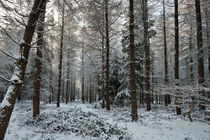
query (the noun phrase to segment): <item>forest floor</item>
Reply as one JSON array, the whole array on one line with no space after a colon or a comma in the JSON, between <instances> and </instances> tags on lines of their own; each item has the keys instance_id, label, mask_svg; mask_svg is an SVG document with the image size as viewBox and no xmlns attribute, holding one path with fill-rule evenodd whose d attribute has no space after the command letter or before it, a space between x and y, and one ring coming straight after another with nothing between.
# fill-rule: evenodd
<instances>
[{"instance_id":1,"label":"forest floor","mask_svg":"<svg viewBox=\"0 0 210 140\"><path fill-rule=\"evenodd\" d=\"M17 102L10 121L5 140L103 140L107 139L114 140L122 139L141 140L210 140L210 122L205 120L205 118L197 117L200 115L204 116L199 112L193 114L192 117L195 120L191 123L188 118L183 116L176 116L173 107L153 106L152 110L148 112L142 107L139 108L139 122L131 122L130 108L126 107L120 108L112 106L111 111L106 111L106 109L101 109L99 104L96 103L92 105L87 103L83 104L80 102L69 103L68 105L62 104L60 108L56 108L56 104L41 104L41 114L35 119L32 118L32 102L26 101L23 102Z\"/></svg>"}]
</instances>

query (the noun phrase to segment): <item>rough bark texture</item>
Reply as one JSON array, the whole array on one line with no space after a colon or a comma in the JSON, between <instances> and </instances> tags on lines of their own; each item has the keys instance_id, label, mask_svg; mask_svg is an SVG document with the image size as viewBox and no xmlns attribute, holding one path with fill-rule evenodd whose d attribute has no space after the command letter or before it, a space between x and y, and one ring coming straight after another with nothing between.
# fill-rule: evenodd
<instances>
[{"instance_id":1,"label":"rough bark texture","mask_svg":"<svg viewBox=\"0 0 210 140\"><path fill-rule=\"evenodd\" d=\"M63 47L63 40L64 26L64 7L65 5L63 0L62 18L61 33L61 39L60 48L59 63L59 77L58 81L59 79L58 83L58 87L57 102L57 107L60 107L60 100L61 88L62 80L61 82L62 72L62 63L63 51L62 53L63 49L62 51Z\"/></svg>"},{"instance_id":2,"label":"rough bark texture","mask_svg":"<svg viewBox=\"0 0 210 140\"><path fill-rule=\"evenodd\" d=\"M130 42L130 86L131 102L131 111L132 121L136 121L138 120L137 107L136 90L136 83L135 79L136 81L135 66L135 54L134 37L134 11L133 0L129 0L129 26Z\"/></svg>"},{"instance_id":3,"label":"rough bark texture","mask_svg":"<svg viewBox=\"0 0 210 140\"><path fill-rule=\"evenodd\" d=\"M197 41L198 57L198 83L203 86L204 86L204 80L205 82L204 75L204 63L203 56L204 52L203 54L203 50L202 46L203 48L202 32L202 22L201 13L200 4L200 0L195 0L196 15L197 31ZM202 100L202 98L199 104L200 109L204 110L205 108L205 104ZM199 92L200 96L204 96L204 91L202 90Z\"/></svg>"},{"instance_id":4,"label":"rough bark texture","mask_svg":"<svg viewBox=\"0 0 210 140\"><path fill-rule=\"evenodd\" d=\"M106 29L106 109L109 110L110 110L110 106L109 95L110 84L109 71L109 66L110 68L109 61L109 50L110 46L109 41L109 25L108 10L108 4L109 0L105 0L105 13Z\"/></svg>"},{"instance_id":5,"label":"rough bark texture","mask_svg":"<svg viewBox=\"0 0 210 140\"><path fill-rule=\"evenodd\" d=\"M27 25L25 29L23 40L20 45L21 53L21 58L18 58L15 68L14 73L12 77L10 85L8 88L7 92L3 101L0 108L0 129L1 131L0 136L0 140L3 140L5 136L5 135L9 122L15 103L16 100L20 92L23 82L26 68L27 64L28 56L29 56L30 46L34 32L36 24L40 14L42 4L46 2L46 0L35 0L34 3L33 7L29 15L28 21Z\"/></svg>"},{"instance_id":6,"label":"rough bark texture","mask_svg":"<svg viewBox=\"0 0 210 140\"><path fill-rule=\"evenodd\" d=\"M150 50L148 40L149 42L148 33L148 15L147 0L143 0L143 18L144 34L144 39L145 55L146 59L145 64L146 80L146 99L147 107L147 111L150 111L151 109L151 102L150 87Z\"/></svg>"},{"instance_id":7,"label":"rough bark texture","mask_svg":"<svg viewBox=\"0 0 210 140\"><path fill-rule=\"evenodd\" d=\"M164 68L165 72L165 78L164 78L166 86L169 82L168 75L168 60L167 51L167 47L166 32L166 23L165 8L165 1L163 0L163 27L164 41L164 62L165 70ZM167 94L165 96L165 107L166 105L167 107L170 102L170 96L171 95Z\"/></svg>"},{"instance_id":8,"label":"rough bark texture","mask_svg":"<svg viewBox=\"0 0 210 140\"><path fill-rule=\"evenodd\" d=\"M33 103L33 117L36 117L40 112L40 89L41 77L40 73L41 75L41 69L42 61L41 63L42 57L42 51L44 43L43 35L44 33L44 25L42 23L44 23L45 17L46 4L45 2L41 8L43 10L40 14L39 19L41 22L41 23L38 23L37 28L38 32L37 33L37 47L38 47L37 49L35 62L36 66L34 86L34 90Z\"/></svg>"},{"instance_id":9,"label":"rough bark texture","mask_svg":"<svg viewBox=\"0 0 210 140\"><path fill-rule=\"evenodd\" d=\"M174 13L175 21L175 85L178 86L179 86L179 30L178 15L178 0L174 0L175 10L175 15ZM176 111L177 115L180 115L181 113L181 109L179 101L180 99L180 95L178 90L175 91L176 96L175 94L176 98L175 96Z\"/></svg>"}]
</instances>

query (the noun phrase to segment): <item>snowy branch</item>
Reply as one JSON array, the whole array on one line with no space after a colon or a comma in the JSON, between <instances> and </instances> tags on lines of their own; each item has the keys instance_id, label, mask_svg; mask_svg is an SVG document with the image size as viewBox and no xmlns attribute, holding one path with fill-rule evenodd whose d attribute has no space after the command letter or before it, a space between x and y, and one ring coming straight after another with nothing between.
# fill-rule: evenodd
<instances>
[{"instance_id":1,"label":"snowy branch","mask_svg":"<svg viewBox=\"0 0 210 140\"><path fill-rule=\"evenodd\" d=\"M0 75L0 79L1 78L6 81L9 82L10 82L10 80Z\"/></svg>"}]
</instances>

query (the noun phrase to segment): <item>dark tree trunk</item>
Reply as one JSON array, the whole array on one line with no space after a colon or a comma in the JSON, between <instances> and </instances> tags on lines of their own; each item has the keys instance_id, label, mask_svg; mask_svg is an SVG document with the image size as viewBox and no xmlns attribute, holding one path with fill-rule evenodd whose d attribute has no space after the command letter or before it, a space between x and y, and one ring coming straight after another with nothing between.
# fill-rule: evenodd
<instances>
[{"instance_id":1,"label":"dark tree trunk","mask_svg":"<svg viewBox=\"0 0 210 140\"><path fill-rule=\"evenodd\" d=\"M20 50L22 53L22 57L17 60L15 70L12 77L10 85L8 88L7 92L3 101L0 108L0 129L1 131L0 136L0 140L3 140L5 136L5 135L10 119L15 103L16 100L20 92L23 82L26 68L27 64L28 56L29 56L30 46L34 32L37 21L39 17L40 13L41 6L45 3L46 3L46 0L35 0L34 3L33 7L30 13L28 18L28 22L25 29L23 40L24 40L20 45Z\"/></svg>"},{"instance_id":2,"label":"dark tree trunk","mask_svg":"<svg viewBox=\"0 0 210 140\"><path fill-rule=\"evenodd\" d=\"M91 79L91 75L90 73L90 77L89 81L90 79L89 83L90 81L89 86L89 102L91 105L92 101L92 92L91 81L92 83Z\"/></svg>"},{"instance_id":3,"label":"dark tree trunk","mask_svg":"<svg viewBox=\"0 0 210 140\"><path fill-rule=\"evenodd\" d=\"M35 73L34 90L33 103L33 117L37 117L35 116L39 115L40 111L40 89L41 77L40 73L41 75L41 69L42 61L41 63L42 57L42 50L44 43L43 37L44 29L44 25L43 25L45 18L46 3L40 8L44 10L40 13L39 17L39 21L40 19L41 23L38 23L37 28L37 41L38 39L37 44L37 49L35 62L36 66Z\"/></svg>"},{"instance_id":4,"label":"dark tree trunk","mask_svg":"<svg viewBox=\"0 0 210 140\"><path fill-rule=\"evenodd\" d=\"M104 102L105 98L105 91L104 93L105 89L105 85L104 87L105 82L104 73L105 75L105 71L104 68L105 70L104 65L104 59L105 61L104 56L104 38L102 35L102 108L105 108L105 100Z\"/></svg>"},{"instance_id":5,"label":"dark tree trunk","mask_svg":"<svg viewBox=\"0 0 210 140\"><path fill-rule=\"evenodd\" d=\"M169 82L168 75L168 62L167 51L167 47L166 32L166 23L165 8L165 1L163 0L163 27L164 41L164 62L165 70L164 68L165 72L165 84L166 86ZM165 106L169 106L168 105L170 102L170 96L171 95L167 94L165 96Z\"/></svg>"},{"instance_id":6,"label":"dark tree trunk","mask_svg":"<svg viewBox=\"0 0 210 140\"><path fill-rule=\"evenodd\" d=\"M82 46L82 99L83 105L85 100L84 93L84 48Z\"/></svg>"},{"instance_id":7,"label":"dark tree trunk","mask_svg":"<svg viewBox=\"0 0 210 140\"><path fill-rule=\"evenodd\" d=\"M59 77L58 81L59 79L58 84L58 88L57 103L57 107L60 107L60 100L61 88L62 80L61 82L62 72L62 63L63 51L62 53L63 45L63 41L64 27L64 8L65 4L63 0L62 14L62 18L61 33L61 39L60 48L59 63Z\"/></svg>"},{"instance_id":8,"label":"dark tree trunk","mask_svg":"<svg viewBox=\"0 0 210 140\"><path fill-rule=\"evenodd\" d=\"M175 85L178 86L179 86L179 29L178 14L178 0L174 0L175 10L175 15L174 13L175 21ZM176 96L175 102L176 106L176 111L177 115L180 115L181 114L180 99L180 94L178 90L174 91L176 92L175 95L176 93L175 97Z\"/></svg>"},{"instance_id":9,"label":"dark tree trunk","mask_svg":"<svg viewBox=\"0 0 210 140\"><path fill-rule=\"evenodd\" d=\"M200 4L200 0L195 0L196 15L197 31L197 41L198 57L198 79L199 77L198 81L199 85L204 86L204 80L205 82L204 75L204 64L203 55L204 55L203 51L203 47L202 32L202 22L201 13ZM205 110L205 102L201 99L199 100L201 100L199 104L199 106L201 110ZM199 93L201 97L201 98L205 96L204 90L200 90L202 91L199 91Z\"/></svg>"},{"instance_id":10,"label":"dark tree trunk","mask_svg":"<svg viewBox=\"0 0 210 140\"><path fill-rule=\"evenodd\" d=\"M148 15L147 0L144 0L143 3L143 18L144 34L144 39L145 55L146 59L145 63L146 79L146 99L147 107L147 111L150 111L151 109L151 99L150 95L151 97L150 92L150 50L148 40L149 42L148 33Z\"/></svg>"},{"instance_id":11,"label":"dark tree trunk","mask_svg":"<svg viewBox=\"0 0 210 140\"><path fill-rule=\"evenodd\" d=\"M192 51L192 33L193 35L192 29L192 25L190 22L190 31L189 44L189 50L191 55L190 56L190 75L191 83L192 85L194 81L194 77L193 64Z\"/></svg>"},{"instance_id":12,"label":"dark tree trunk","mask_svg":"<svg viewBox=\"0 0 210 140\"><path fill-rule=\"evenodd\" d=\"M67 67L67 76L66 89L66 104L68 104L69 100L69 80L70 66L70 62L69 64L70 58L70 51L68 48L68 54Z\"/></svg>"},{"instance_id":13,"label":"dark tree trunk","mask_svg":"<svg viewBox=\"0 0 210 140\"><path fill-rule=\"evenodd\" d=\"M105 0L105 17L106 21L105 19L106 23L106 109L109 110L110 110L110 106L109 95L110 84L109 71L109 66L110 68L109 63L109 46L110 48L109 39L109 25L108 10L108 1L110 0Z\"/></svg>"},{"instance_id":14,"label":"dark tree trunk","mask_svg":"<svg viewBox=\"0 0 210 140\"><path fill-rule=\"evenodd\" d=\"M136 121L138 120L137 107L136 90L136 81L135 81L136 79L135 68L136 70L135 65L135 54L134 37L134 9L133 0L129 0L129 28L130 44L130 86L131 102L131 111L132 121Z\"/></svg>"}]
</instances>

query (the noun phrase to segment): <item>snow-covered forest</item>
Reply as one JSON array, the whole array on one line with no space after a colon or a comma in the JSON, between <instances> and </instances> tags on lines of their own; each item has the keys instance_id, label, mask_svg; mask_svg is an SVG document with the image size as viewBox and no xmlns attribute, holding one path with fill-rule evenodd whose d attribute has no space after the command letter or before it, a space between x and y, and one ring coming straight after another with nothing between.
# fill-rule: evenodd
<instances>
[{"instance_id":1,"label":"snow-covered forest","mask_svg":"<svg viewBox=\"0 0 210 140\"><path fill-rule=\"evenodd\" d=\"M0 0L0 140L210 140L210 0L205 0L12 0Z\"/></svg>"}]
</instances>

